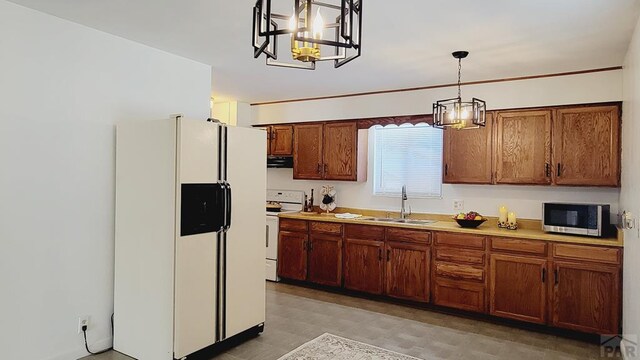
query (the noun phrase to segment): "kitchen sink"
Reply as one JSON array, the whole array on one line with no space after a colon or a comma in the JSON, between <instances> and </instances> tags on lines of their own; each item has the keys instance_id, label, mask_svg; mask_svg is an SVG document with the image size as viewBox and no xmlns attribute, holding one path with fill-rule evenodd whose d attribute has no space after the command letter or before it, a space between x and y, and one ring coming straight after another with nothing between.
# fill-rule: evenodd
<instances>
[{"instance_id":1,"label":"kitchen sink","mask_svg":"<svg viewBox=\"0 0 640 360\"><path fill-rule=\"evenodd\" d=\"M426 220L410 219L388 218L370 218L366 219L362 219L377 222L401 223L414 224L420 224L424 225L431 224L437 222L434 220Z\"/></svg>"},{"instance_id":2,"label":"kitchen sink","mask_svg":"<svg viewBox=\"0 0 640 360\"><path fill-rule=\"evenodd\" d=\"M401 223L418 224L422 224L426 225L427 224L431 224L436 222L436 220L428 220L410 219L399 219L402 221L400 221Z\"/></svg>"}]
</instances>

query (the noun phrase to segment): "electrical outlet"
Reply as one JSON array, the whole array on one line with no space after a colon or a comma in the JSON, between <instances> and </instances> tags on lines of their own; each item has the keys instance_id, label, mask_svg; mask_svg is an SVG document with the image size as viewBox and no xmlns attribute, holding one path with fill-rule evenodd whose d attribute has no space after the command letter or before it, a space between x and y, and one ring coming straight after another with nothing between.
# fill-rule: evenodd
<instances>
[{"instance_id":1,"label":"electrical outlet","mask_svg":"<svg viewBox=\"0 0 640 360\"><path fill-rule=\"evenodd\" d=\"M81 334L83 326L86 326L88 330L89 327L90 319L91 318L87 315L83 315L78 318L78 334Z\"/></svg>"},{"instance_id":2,"label":"electrical outlet","mask_svg":"<svg viewBox=\"0 0 640 360\"><path fill-rule=\"evenodd\" d=\"M464 211L464 201L462 200L454 200L453 202L453 206L455 211Z\"/></svg>"}]
</instances>

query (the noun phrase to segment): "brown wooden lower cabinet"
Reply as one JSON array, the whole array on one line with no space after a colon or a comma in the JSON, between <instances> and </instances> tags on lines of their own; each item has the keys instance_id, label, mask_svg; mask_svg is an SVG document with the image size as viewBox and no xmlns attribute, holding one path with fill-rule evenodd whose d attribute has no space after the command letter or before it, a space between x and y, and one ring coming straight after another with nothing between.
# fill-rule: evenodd
<instances>
[{"instance_id":1,"label":"brown wooden lower cabinet","mask_svg":"<svg viewBox=\"0 0 640 360\"><path fill-rule=\"evenodd\" d=\"M553 311L552 326L592 333L609 334L619 334L619 327L621 292L620 285L620 270L618 266L557 261L553 263L554 276L553 299Z\"/></svg>"},{"instance_id":2,"label":"brown wooden lower cabinet","mask_svg":"<svg viewBox=\"0 0 640 360\"><path fill-rule=\"evenodd\" d=\"M430 231L375 226L283 219L280 223L278 274L283 278L348 289L371 294L425 303L431 301L436 305L539 324L596 334L617 334L620 330L621 308L621 268L622 248L569 244L498 237L488 239L479 235L433 232L433 245ZM432 263L431 247L434 251Z\"/></svg>"},{"instance_id":3,"label":"brown wooden lower cabinet","mask_svg":"<svg viewBox=\"0 0 640 360\"><path fill-rule=\"evenodd\" d=\"M473 283L447 280L438 278L434 282L434 287L433 300L436 305L454 308L469 311L482 313L486 311L485 300L485 285L481 283Z\"/></svg>"},{"instance_id":4,"label":"brown wooden lower cabinet","mask_svg":"<svg viewBox=\"0 0 640 360\"><path fill-rule=\"evenodd\" d=\"M535 258L497 254L492 254L490 258L490 284L489 288L490 310L491 315L542 324L546 323L547 303L547 260L542 258Z\"/></svg>"},{"instance_id":5,"label":"brown wooden lower cabinet","mask_svg":"<svg viewBox=\"0 0 640 360\"><path fill-rule=\"evenodd\" d=\"M318 234L311 233L308 252L308 280L314 283L331 286L341 286L342 280L342 240L341 236Z\"/></svg>"},{"instance_id":6,"label":"brown wooden lower cabinet","mask_svg":"<svg viewBox=\"0 0 640 360\"><path fill-rule=\"evenodd\" d=\"M307 247L308 237L306 233L300 233L284 231L279 231L278 258L278 274L280 277L297 280L306 280L307 276Z\"/></svg>"},{"instance_id":7,"label":"brown wooden lower cabinet","mask_svg":"<svg viewBox=\"0 0 640 360\"><path fill-rule=\"evenodd\" d=\"M384 242L374 240L348 239L345 239L344 257L344 287L348 289L365 292L373 294L382 294L384 289L383 279L384 269Z\"/></svg>"},{"instance_id":8,"label":"brown wooden lower cabinet","mask_svg":"<svg viewBox=\"0 0 640 360\"><path fill-rule=\"evenodd\" d=\"M424 302L428 302L430 297L429 281L430 277L430 247L426 245L398 242L387 242L386 247L386 258L387 262L386 273L386 294L392 297L409 300Z\"/></svg>"}]
</instances>

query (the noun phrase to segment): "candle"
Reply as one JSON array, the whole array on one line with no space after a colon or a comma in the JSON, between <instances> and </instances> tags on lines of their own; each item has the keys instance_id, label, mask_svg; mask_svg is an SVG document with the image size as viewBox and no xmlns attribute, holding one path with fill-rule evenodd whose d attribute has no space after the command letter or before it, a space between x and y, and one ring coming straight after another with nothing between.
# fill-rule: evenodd
<instances>
[{"instance_id":1,"label":"candle","mask_svg":"<svg viewBox=\"0 0 640 360\"><path fill-rule=\"evenodd\" d=\"M508 222L507 221L507 216L508 212L507 208L503 205L504 206L500 206L499 211L499 222L504 223Z\"/></svg>"},{"instance_id":2,"label":"candle","mask_svg":"<svg viewBox=\"0 0 640 360\"><path fill-rule=\"evenodd\" d=\"M507 222L511 225L515 225L517 223L516 214L514 212L510 212L509 214L508 212L508 217Z\"/></svg>"}]
</instances>

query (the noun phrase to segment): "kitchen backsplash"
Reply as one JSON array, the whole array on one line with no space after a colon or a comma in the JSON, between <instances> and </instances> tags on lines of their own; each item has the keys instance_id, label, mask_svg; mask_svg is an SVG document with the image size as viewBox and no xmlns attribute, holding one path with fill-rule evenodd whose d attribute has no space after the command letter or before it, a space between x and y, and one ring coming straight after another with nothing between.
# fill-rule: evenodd
<instances>
[{"instance_id":1,"label":"kitchen backsplash","mask_svg":"<svg viewBox=\"0 0 640 360\"><path fill-rule=\"evenodd\" d=\"M491 185L456 185L444 184L442 188L442 198L413 198L409 196L408 204L414 212L445 214L452 214L457 212L453 205L454 200L464 200L464 212L473 210L488 216L497 216L499 206L504 204L520 218L541 219L541 203L546 202L553 202L602 203L611 205L612 222L617 222L618 205L620 190L616 188L590 188L568 187ZM380 210L399 211L400 205L400 197L373 196L371 176L367 182L350 182L294 180L292 169L267 169L267 184L269 189L303 190L309 192L312 187L317 194L322 185L327 184L334 185L337 192L336 202L340 207L363 208ZM316 197L316 203L320 200Z\"/></svg>"}]
</instances>

